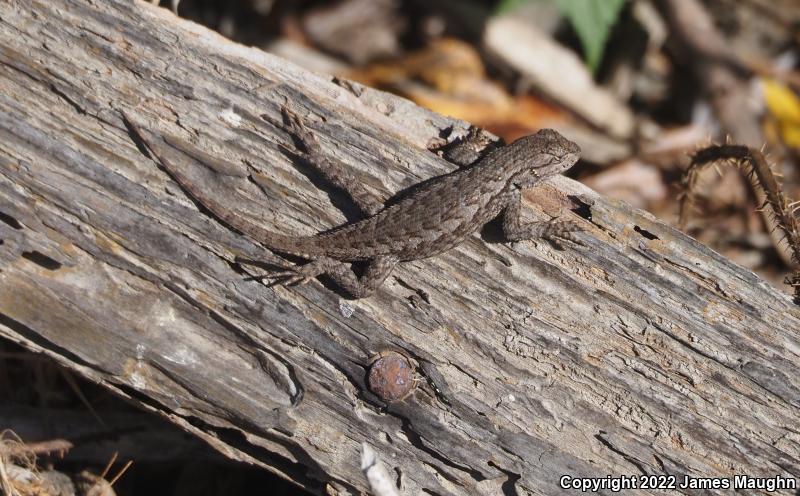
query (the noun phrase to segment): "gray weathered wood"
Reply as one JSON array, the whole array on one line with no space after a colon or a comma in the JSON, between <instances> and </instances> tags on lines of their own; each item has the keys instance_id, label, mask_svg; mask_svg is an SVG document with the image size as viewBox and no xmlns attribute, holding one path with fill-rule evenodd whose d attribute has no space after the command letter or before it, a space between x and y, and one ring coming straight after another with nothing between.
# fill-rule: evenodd
<instances>
[{"instance_id":1,"label":"gray weathered wood","mask_svg":"<svg viewBox=\"0 0 800 496\"><path fill-rule=\"evenodd\" d=\"M800 476L800 378L800 312L784 293L646 213L598 196L576 182L560 177L528 195L531 215L555 214L583 203L588 247L558 251L543 241L507 245L477 236L445 255L400 266L375 297L349 302L316 281L302 287L270 288L249 278L233 261L236 255L275 260L274 255L209 218L135 144L119 117L123 109L149 130L181 138L231 166L216 171L198 166L192 174L262 224L289 233L313 233L348 220L331 203L342 204L340 195L317 188L280 146L293 147L279 120L279 108L289 103L318 135L327 152L344 159L367 186L383 197L453 168L424 147L454 122L396 97L308 73L285 61L230 42L211 32L140 1L40 0L0 2L0 335L51 356L73 370L196 434L230 457L255 463L314 491L346 494L367 490L358 466L361 442L368 442L395 474L404 493L469 494L575 494L559 487L559 475L590 476L653 474ZM403 403L383 406L364 387L366 366L372 354L388 348L404 350L419 364L420 388Z\"/></svg>"}]
</instances>

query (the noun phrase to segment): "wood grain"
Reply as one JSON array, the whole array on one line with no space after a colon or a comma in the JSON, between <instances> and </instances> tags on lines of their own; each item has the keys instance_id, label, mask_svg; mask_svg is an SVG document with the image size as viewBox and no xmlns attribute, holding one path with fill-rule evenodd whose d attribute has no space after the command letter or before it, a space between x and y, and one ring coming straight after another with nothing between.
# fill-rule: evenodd
<instances>
[{"instance_id":1,"label":"wood grain","mask_svg":"<svg viewBox=\"0 0 800 496\"><path fill-rule=\"evenodd\" d=\"M230 457L258 464L317 493L353 494L368 490L359 466L361 442L370 443L407 494L575 494L559 486L559 477L654 474L800 476L800 375L800 312L784 293L646 213L602 197L564 177L526 194L533 217L573 208L586 219L588 247L558 251L545 242L497 243L485 232L442 256L402 265L373 298L349 302L317 281L303 287L271 288L249 277L235 256L274 260L276 256L209 217L138 147L120 118L123 110L152 133L181 138L227 166L191 168L191 173L256 221L299 235L340 225L355 210L338 211L343 196L323 188L291 154L292 140L280 123L280 106L288 104L306 120L327 152L352 165L352 173L383 198L453 167L425 148L432 140L464 126L393 96L306 72L286 61L237 44L143 2L62 0L0 2L0 335L51 356L65 366L196 434ZM383 405L364 388L368 362L375 352L397 348L414 359L421 380L418 390L402 403Z\"/></svg>"}]
</instances>

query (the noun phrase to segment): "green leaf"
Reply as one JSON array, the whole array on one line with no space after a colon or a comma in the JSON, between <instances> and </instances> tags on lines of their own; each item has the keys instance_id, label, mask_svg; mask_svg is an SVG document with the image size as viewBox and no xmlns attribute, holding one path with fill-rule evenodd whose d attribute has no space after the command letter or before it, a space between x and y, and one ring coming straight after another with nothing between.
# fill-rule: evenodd
<instances>
[{"instance_id":1,"label":"green leaf","mask_svg":"<svg viewBox=\"0 0 800 496\"><path fill-rule=\"evenodd\" d=\"M497 4L495 10L496 14L503 14L514 10L526 3L529 3L533 0L500 0Z\"/></svg>"},{"instance_id":2,"label":"green leaf","mask_svg":"<svg viewBox=\"0 0 800 496\"><path fill-rule=\"evenodd\" d=\"M600 63L607 39L611 29L616 22L625 0L554 0L560 11L569 20L580 40L583 48L586 62L590 69L595 72Z\"/></svg>"}]
</instances>

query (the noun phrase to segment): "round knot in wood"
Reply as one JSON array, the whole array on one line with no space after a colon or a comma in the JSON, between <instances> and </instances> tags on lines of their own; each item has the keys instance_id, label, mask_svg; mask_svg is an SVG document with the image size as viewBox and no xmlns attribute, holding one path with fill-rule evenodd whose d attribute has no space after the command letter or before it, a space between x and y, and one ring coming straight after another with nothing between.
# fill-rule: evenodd
<instances>
[{"instance_id":1,"label":"round knot in wood","mask_svg":"<svg viewBox=\"0 0 800 496\"><path fill-rule=\"evenodd\" d=\"M407 358L397 352L387 351L379 354L371 365L368 378L368 385L370 390L384 401L389 402L399 401L407 397L412 391L415 385L413 369Z\"/></svg>"}]
</instances>

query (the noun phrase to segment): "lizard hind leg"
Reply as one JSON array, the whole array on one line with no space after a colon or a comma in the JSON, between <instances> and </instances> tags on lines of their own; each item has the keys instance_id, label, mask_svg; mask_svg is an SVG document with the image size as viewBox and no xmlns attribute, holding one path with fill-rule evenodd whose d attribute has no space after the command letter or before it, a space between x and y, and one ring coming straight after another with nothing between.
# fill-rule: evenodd
<instances>
[{"instance_id":1,"label":"lizard hind leg","mask_svg":"<svg viewBox=\"0 0 800 496\"><path fill-rule=\"evenodd\" d=\"M363 274L359 277L352 270L350 264L328 257L320 257L304 265L291 268L287 270L273 274L273 277L284 278L276 283L282 285L304 284L321 275L327 275L340 287L356 299L368 297L376 291L398 263L398 259L393 256L379 256L369 262Z\"/></svg>"},{"instance_id":2,"label":"lizard hind leg","mask_svg":"<svg viewBox=\"0 0 800 496\"><path fill-rule=\"evenodd\" d=\"M327 182L346 193L364 216L372 216L384 208L384 203L378 196L370 192L350 171L347 165L332 156L324 154L319 143L312 133L303 123L299 116L287 108L283 108L282 113L289 130L300 145L301 151L307 163L319 173Z\"/></svg>"}]
</instances>

